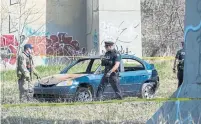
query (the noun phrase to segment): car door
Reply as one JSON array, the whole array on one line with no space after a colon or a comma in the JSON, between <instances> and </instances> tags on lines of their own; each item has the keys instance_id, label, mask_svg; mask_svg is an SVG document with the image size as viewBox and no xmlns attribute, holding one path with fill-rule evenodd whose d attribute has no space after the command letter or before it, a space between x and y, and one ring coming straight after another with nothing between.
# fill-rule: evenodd
<instances>
[{"instance_id":1,"label":"car door","mask_svg":"<svg viewBox=\"0 0 201 124\"><path fill-rule=\"evenodd\" d=\"M124 70L125 71L121 73L122 79L123 81L121 86L122 86L123 91L125 95L133 95L135 93L139 92L142 84L147 80L148 76L147 71L145 69L144 65L139 61L132 58L127 58L129 59L123 59Z\"/></svg>"},{"instance_id":2,"label":"car door","mask_svg":"<svg viewBox=\"0 0 201 124\"><path fill-rule=\"evenodd\" d=\"M90 70L91 76L91 83L95 89L95 93L97 91L98 87L100 84L102 78L104 74L104 66L101 66L101 61L98 57L98 59L94 59L91 64ZM104 93L105 96L111 97L112 95L112 90L111 85L108 84L105 88Z\"/></svg>"}]
</instances>

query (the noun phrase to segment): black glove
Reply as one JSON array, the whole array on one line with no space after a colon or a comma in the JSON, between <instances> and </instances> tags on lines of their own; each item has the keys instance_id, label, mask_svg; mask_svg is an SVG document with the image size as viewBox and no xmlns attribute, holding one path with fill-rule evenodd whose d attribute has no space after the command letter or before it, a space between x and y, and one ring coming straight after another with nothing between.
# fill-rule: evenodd
<instances>
[{"instance_id":1,"label":"black glove","mask_svg":"<svg viewBox=\"0 0 201 124\"><path fill-rule=\"evenodd\" d=\"M176 73L176 71L174 67L173 69L173 73Z\"/></svg>"}]
</instances>

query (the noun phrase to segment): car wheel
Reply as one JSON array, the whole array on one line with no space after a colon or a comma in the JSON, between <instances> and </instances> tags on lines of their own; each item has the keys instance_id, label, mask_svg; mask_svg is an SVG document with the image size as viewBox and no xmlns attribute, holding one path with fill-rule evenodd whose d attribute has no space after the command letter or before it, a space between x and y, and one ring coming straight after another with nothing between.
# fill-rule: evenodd
<instances>
[{"instance_id":1,"label":"car wheel","mask_svg":"<svg viewBox=\"0 0 201 124\"><path fill-rule=\"evenodd\" d=\"M90 90L89 89L84 87L80 87L77 91L75 97L75 101L78 102L91 102L93 98L92 99L92 94Z\"/></svg>"},{"instance_id":2,"label":"car wheel","mask_svg":"<svg viewBox=\"0 0 201 124\"><path fill-rule=\"evenodd\" d=\"M144 83L146 84L143 84L141 92L141 97L143 98L150 99L154 97L155 95L155 90L153 85L149 83Z\"/></svg>"}]
</instances>

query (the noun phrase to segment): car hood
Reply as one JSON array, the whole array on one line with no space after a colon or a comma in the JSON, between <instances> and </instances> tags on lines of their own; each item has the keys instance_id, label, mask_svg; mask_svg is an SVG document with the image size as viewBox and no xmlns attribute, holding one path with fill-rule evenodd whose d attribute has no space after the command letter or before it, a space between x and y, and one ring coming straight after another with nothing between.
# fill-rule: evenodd
<instances>
[{"instance_id":1,"label":"car hood","mask_svg":"<svg viewBox=\"0 0 201 124\"><path fill-rule=\"evenodd\" d=\"M54 75L43 78L40 80L39 81L40 84L47 85L57 84L63 81L72 80L76 78L81 77L86 75L88 74L58 74Z\"/></svg>"}]
</instances>

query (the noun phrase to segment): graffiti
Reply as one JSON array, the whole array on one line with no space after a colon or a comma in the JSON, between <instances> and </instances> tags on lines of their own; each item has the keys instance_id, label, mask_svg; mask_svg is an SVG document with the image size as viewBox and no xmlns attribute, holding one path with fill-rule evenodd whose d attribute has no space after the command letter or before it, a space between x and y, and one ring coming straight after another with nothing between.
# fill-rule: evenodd
<instances>
[{"instance_id":1,"label":"graffiti","mask_svg":"<svg viewBox=\"0 0 201 124\"><path fill-rule=\"evenodd\" d=\"M116 44L116 50L120 52L122 54L127 54L132 52L128 50L130 49L128 47L127 46L125 50L121 44L120 49L119 48Z\"/></svg>"},{"instance_id":2,"label":"graffiti","mask_svg":"<svg viewBox=\"0 0 201 124\"><path fill-rule=\"evenodd\" d=\"M50 35L50 37L44 36L31 36L27 38L27 40L22 44L27 43L29 43L33 45L34 55L43 58L43 56L46 56L46 58L50 57L54 59L54 58L59 57L61 58L64 57L68 59L70 58L67 56L74 56L81 55L86 53L86 48L80 48L80 45L78 41L73 39L73 37L68 35L67 33L59 33L56 35ZM14 65L16 64L16 60L17 48L20 44L19 43L16 39L14 35L2 35L1 38L1 60L4 60L4 62L10 64L10 65Z\"/></svg>"},{"instance_id":3,"label":"graffiti","mask_svg":"<svg viewBox=\"0 0 201 124\"><path fill-rule=\"evenodd\" d=\"M132 52L133 51L130 51L128 47L124 48L122 45L118 46L119 45L115 45L115 49L121 54L128 54ZM105 52L106 51L102 50L102 54L105 54Z\"/></svg>"},{"instance_id":4,"label":"graffiti","mask_svg":"<svg viewBox=\"0 0 201 124\"><path fill-rule=\"evenodd\" d=\"M184 37L185 41L186 43L187 41L187 36L190 31L196 32L197 31L201 29L201 22L200 20L200 24L196 25L198 26L187 25L186 28ZM198 62L199 60L198 69L198 75L196 79L196 83L200 82L200 61L201 63L200 59L201 55L200 57L200 53L201 51L200 50L201 46L200 48L201 44L200 46L201 42L201 35L199 34L197 38L197 42L199 45L199 49L198 47L199 51L199 54L198 52L199 56L199 58ZM180 101L175 102L177 103L176 106L177 104L176 109L176 120L179 120L179 123L181 120L181 118L179 119L179 117L181 114L180 105ZM180 88L179 88L177 93L176 98L179 98L181 91L184 90L183 85L185 84L183 83ZM189 121L187 120L191 120L193 119L189 118L189 116L184 119L182 120ZM187 74L188 76L188 72L186 71L184 72L187 77L188 77ZM185 70L187 69L185 65ZM189 80L187 78L185 79Z\"/></svg>"},{"instance_id":5,"label":"graffiti","mask_svg":"<svg viewBox=\"0 0 201 124\"><path fill-rule=\"evenodd\" d=\"M99 43L98 34L96 30L95 29L93 37L93 41L94 49L98 50Z\"/></svg>"},{"instance_id":6,"label":"graffiti","mask_svg":"<svg viewBox=\"0 0 201 124\"><path fill-rule=\"evenodd\" d=\"M199 45L199 61L198 68L198 72L196 80L196 84L197 83L201 84L201 30L200 33L198 36L197 41ZM201 0L198 0L197 3L197 11L200 15L201 17ZM201 29L201 20L200 23L199 29Z\"/></svg>"},{"instance_id":7,"label":"graffiti","mask_svg":"<svg viewBox=\"0 0 201 124\"><path fill-rule=\"evenodd\" d=\"M66 33L59 33L56 35L50 35L50 37L49 38L45 36L33 36L29 37L28 43L33 44L34 48L34 52L35 56L41 56L41 58L44 64L49 64L47 65L56 64L60 64L65 63L71 59L73 59L67 56L74 56L83 54L87 51L86 50L85 48L80 49L80 46L78 41L75 40L74 41L72 36L68 36L68 34ZM45 57L42 57L43 56Z\"/></svg>"},{"instance_id":8,"label":"graffiti","mask_svg":"<svg viewBox=\"0 0 201 124\"><path fill-rule=\"evenodd\" d=\"M35 57L36 56L45 56L46 54L46 37L44 36L32 36L28 38L27 43L31 44L35 47L33 49Z\"/></svg>"},{"instance_id":9,"label":"graffiti","mask_svg":"<svg viewBox=\"0 0 201 124\"><path fill-rule=\"evenodd\" d=\"M132 42L138 37L138 35L135 30L139 25L139 23L136 24L130 23L123 21L118 25L120 26L116 26L113 24L109 23L101 22L100 27L101 33L101 37L103 38L102 42L106 40L109 40L117 42L131 43Z\"/></svg>"},{"instance_id":10,"label":"graffiti","mask_svg":"<svg viewBox=\"0 0 201 124\"><path fill-rule=\"evenodd\" d=\"M40 27L40 28L36 30L28 26L25 26L24 30L25 34L27 37L30 36L49 36L50 35L49 32L42 32L38 31L43 27Z\"/></svg>"},{"instance_id":11,"label":"graffiti","mask_svg":"<svg viewBox=\"0 0 201 124\"><path fill-rule=\"evenodd\" d=\"M68 36L68 34L66 33L58 33L58 35L51 35L49 39L48 37L46 40L46 55L63 56L70 56L84 54L86 52L86 48L84 48L80 49L80 45L78 41L77 40L73 40L73 37L72 36Z\"/></svg>"},{"instance_id":12,"label":"graffiti","mask_svg":"<svg viewBox=\"0 0 201 124\"><path fill-rule=\"evenodd\" d=\"M135 42L139 35L137 32L137 29L135 28L139 27L139 24L141 23L137 22L133 23L125 21L123 21L119 24L117 25L111 24L113 23L109 23L101 22L100 25L100 30L101 44L99 45L102 45L101 50L103 49L103 42L107 40L113 41L115 43L116 47L117 50L121 53L131 53L131 52L133 48L130 48L133 46L134 40ZM129 48L130 50L130 51L128 50ZM128 45L125 45L126 44Z\"/></svg>"},{"instance_id":13,"label":"graffiti","mask_svg":"<svg viewBox=\"0 0 201 124\"><path fill-rule=\"evenodd\" d=\"M12 65L14 65L16 62L16 56L13 56L14 54L16 55L17 53L17 48L19 44L14 35L2 35L0 38L2 39L0 39L1 55L1 60L3 60L3 61Z\"/></svg>"},{"instance_id":14,"label":"graffiti","mask_svg":"<svg viewBox=\"0 0 201 124\"><path fill-rule=\"evenodd\" d=\"M188 25L186 28L184 38L186 43L186 39L188 38L186 38L188 33L190 32L188 31L197 31L201 29L201 20L200 23L196 26ZM200 72L201 74L200 69L200 61L201 63L200 56L200 51L201 53L200 46L200 40L201 42L200 38L201 40L200 35L198 35L197 40L197 41L199 45L199 50L198 48L199 54L198 52L199 56L199 59L198 72L197 78L195 79L196 81L194 82L199 83L200 83L200 77L201 79ZM188 75L188 73L185 74Z\"/></svg>"}]
</instances>

